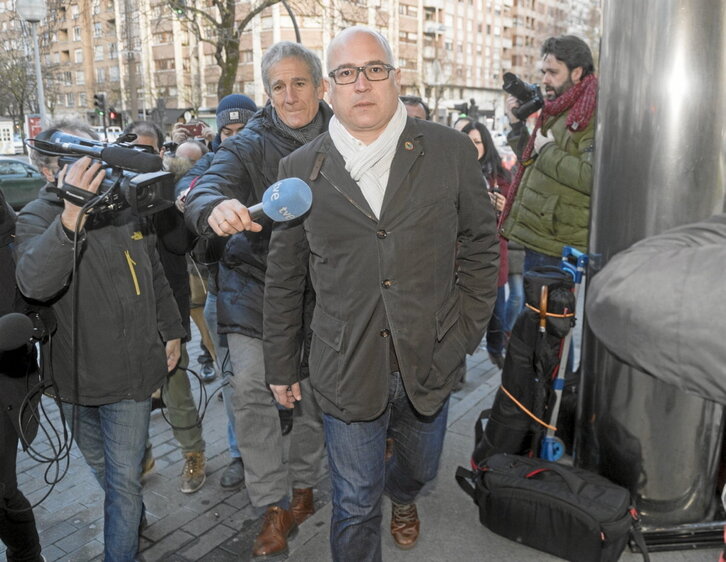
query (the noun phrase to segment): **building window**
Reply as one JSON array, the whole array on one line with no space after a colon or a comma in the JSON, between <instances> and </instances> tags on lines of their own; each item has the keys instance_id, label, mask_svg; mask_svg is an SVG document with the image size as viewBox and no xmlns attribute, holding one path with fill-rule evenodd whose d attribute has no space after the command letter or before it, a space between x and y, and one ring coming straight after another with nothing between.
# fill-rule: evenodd
<instances>
[{"instance_id":1,"label":"building window","mask_svg":"<svg viewBox=\"0 0 726 562\"><path fill-rule=\"evenodd\" d=\"M175 67L175 61L172 57L168 59L160 59L155 62L156 66L156 70L173 70Z\"/></svg>"},{"instance_id":2,"label":"building window","mask_svg":"<svg viewBox=\"0 0 726 562\"><path fill-rule=\"evenodd\" d=\"M104 83L105 81L105 69L103 68L97 68L96 70L97 82L100 83Z\"/></svg>"},{"instance_id":3,"label":"building window","mask_svg":"<svg viewBox=\"0 0 726 562\"><path fill-rule=\"evenodd\" d=\"M108 71L109 77L109 81L114 82L118 82L119 80L119 68L114 66L109 68L109 73Z\"/></svg>"},{"instance_id":4,"label":"building window","mask_svg":"<svg viewBox=\"0 0 726 562\"><path fill-rule=\"evenodd\" d=\"M103 60L104 56L104 52L103 45L98 45L94 46L94 60L97 61Z\"/></svg>"},{"instance_id":5,"label":"building window","mask_svg":"<svg viewBox=\"0 0 726 562\"><path fill-rule=\"evenodd\" d=\"M73 28L73 37L75 41L80 41L81 39L81 29L78 25Z\"/></svg>"},{"instance_id":6,"label":"building window","mask_svg":"<svg viewBox=\"0 0 726 562\"><path fill-rule=\"evenodd\" d=\"M79 107L86 107L87 105L87 96L85 92L79 94Z\"/></svg>"},{"instance_id":7,"label":"building window","mask_svg":"<svg viewBox=\"0 0 726 562\"><path fill-rule=\"evenodd\" d=\"M85 83L85 75L84 71L76 71L76 84L79 85L84 85Z\"/></svg>"},{"instance_id":8,"label":"building window","mask_svg":"<svg viewBox=\"0 0 726 562\"><path fill-rule=\"evenodd\" d=\"M74 107L75 105L74 94L72 93L66 93L66 106L69 107Z\"/></svg>"},{"instance_id":9,"label":"building window","mask_svg":"<svg viewBox=\"0 0 726 562\"><path fill-rule=\"evenodd\" d=\"M103 34L103 24L99 22L95 23L93 27L94 29L93 33L94 37L101 37Z\"/></svg>"},{"instance_id":10,"label":"building window","mask_svg":"<svg viewBox=\"0 0 726 562\"><path fill-rule=\"evenodd\" d=\"M80 49L75 49L74 54L74 59L75 63L82 63L83 61L83 50L79 48Z\"/></svg>"},{"instance_id":11,"label":"building window","mask_svg":"<svg viewBox=\"0 0 726 562\"><path fill-rule=\"evenodd\" d=\"M114 41L114 43L110 43L108 46L109 50L109 58L112 59L116 59L117 57L117 45Z\"/></svg>"}]
</instances>

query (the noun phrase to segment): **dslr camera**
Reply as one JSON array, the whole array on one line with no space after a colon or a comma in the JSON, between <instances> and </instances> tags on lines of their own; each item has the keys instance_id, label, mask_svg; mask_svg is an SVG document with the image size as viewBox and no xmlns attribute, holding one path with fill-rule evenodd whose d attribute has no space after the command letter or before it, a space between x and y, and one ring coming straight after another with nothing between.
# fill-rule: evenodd
<instances>
[{"instance_id":1,"label":"dslr camera","mask_svg":"<svg viewBox=\"0 0 726 562\"><path fill-rule=\"evenodd\" d=\"M83 156L89 156L102 162L106 174L96 194L70 185L60 186L56 191L59 196L70 201L76 205L88 207L88 213L115 212L130 207L134 213L143 216L152 214L172 206L174 199L174 179L173 174L163 171L161 157L129 142L109 144L56 131L46 140L35 139L32 148L46 155L59 157L61 166L70 165Z\"/></svg>"},{"instance_id":2,"label":"dslr camera","mask_svg":"<svg viewBox=\"0 0 726 562\"><path fill-rule=\"evenodd\" d=\"M504 76L503 90L516 98L520 103L519 107L513 109L513 113L516 118L523 121L530 115L543 107L544 103L544 99L539 86L536 84L530 84L523 81L513 73L507 72Z\"/></svg>"}]
</instances>

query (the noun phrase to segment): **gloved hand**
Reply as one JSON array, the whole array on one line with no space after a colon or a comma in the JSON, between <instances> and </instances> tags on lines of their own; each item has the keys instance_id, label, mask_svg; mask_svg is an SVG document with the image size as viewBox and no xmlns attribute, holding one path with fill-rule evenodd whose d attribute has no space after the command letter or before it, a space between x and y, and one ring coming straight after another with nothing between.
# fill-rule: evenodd
<instances>
[{"instance_id":1,"label":"gloved hand","mask_svg":"<svg viewBox=\"0 0 726 562\"><path fill-rule=\"evenodd\" d=\"M547 135L544 135L541 129L537 133L534 143L534 148L537 154L541 153L542 149L546 144L555 140L553 134L551 130L548 131Z\"/></svg>"}]
</instances>

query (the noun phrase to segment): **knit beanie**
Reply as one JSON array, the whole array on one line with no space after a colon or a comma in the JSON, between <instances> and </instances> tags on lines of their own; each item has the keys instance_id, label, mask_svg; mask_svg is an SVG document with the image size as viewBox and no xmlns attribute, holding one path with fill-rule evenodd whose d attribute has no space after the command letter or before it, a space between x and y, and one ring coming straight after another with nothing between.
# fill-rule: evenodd
<instances>
[{"instance_id":1,"label":"knit beanie","mask_svg":"<svg viewBox=\"0 0 726 562\"><path fill-rule=\"evenodd\" d=\"M220 130L227 125L240 123L245 124L248 120L257 110L257 106L249 97L239 94L231 94L226 96L219 102L216 112L216 117L217 129Z\"/></svg>"}]
</instances>

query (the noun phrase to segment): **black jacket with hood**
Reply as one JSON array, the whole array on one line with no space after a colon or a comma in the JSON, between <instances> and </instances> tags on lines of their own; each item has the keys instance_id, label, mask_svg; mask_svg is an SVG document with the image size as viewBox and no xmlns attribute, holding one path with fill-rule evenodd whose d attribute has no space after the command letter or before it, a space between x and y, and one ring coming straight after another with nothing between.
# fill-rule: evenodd
<instances>
[{"instance_id":1,"label":"black jacket with hood","mask_svg":"<svg viewBox=\"0 0 726 562\"><path fill-rule=\"evenodd\" d=\"M186 200L185 213L187 224L199 234L210 236L212 232L207 220L215 206L225 199L235 198L248 207L260 202L264 191L277 180L279 161L302 145L299 141L286 134L273 124L271 113L272 109L269 103L248 122L243 131L223 143L216 152L212 163L204 175L198 179ZM272 223L268 218L257 221L264 226L260 233L246 232L232 236L226 245L219 269L217 305L219 334L238 333L262 339L262 313L266 262ZM333 112L325 102L320 102L320 110L323 116L326 130ZM311 291L307 299L314 299Z\"/></svg>"}]
</instances>

